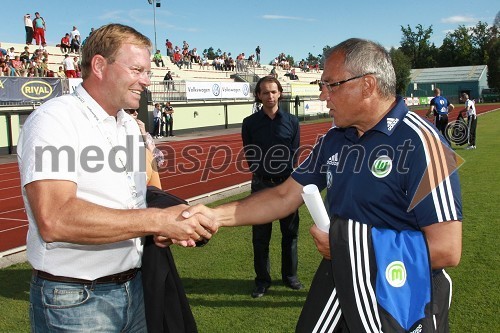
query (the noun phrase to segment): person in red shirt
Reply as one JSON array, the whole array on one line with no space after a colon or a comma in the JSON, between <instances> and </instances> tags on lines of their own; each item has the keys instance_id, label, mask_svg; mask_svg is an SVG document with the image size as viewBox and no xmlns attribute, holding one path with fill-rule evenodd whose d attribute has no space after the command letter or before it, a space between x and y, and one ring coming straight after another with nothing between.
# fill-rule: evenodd
<instances>
[{"instance_id":1,"label":"person in red shirt","mask_svg":"<svg viewBox=\"0 0 500 333\"><path fill-rule=\"evenodd\" d=\"M66 33L64 37L61 40L60 44L60 48L62 53L68 53L70 49L71 45L70 44L70 40L69 33Z\"/></svg>"}]
</instances>

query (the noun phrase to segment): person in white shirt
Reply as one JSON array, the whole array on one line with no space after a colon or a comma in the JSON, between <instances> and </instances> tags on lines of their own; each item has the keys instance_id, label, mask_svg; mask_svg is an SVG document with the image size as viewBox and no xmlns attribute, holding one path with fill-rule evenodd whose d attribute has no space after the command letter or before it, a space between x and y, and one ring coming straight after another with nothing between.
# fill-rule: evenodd
<instances>
[{"instance_id":1,"label":"person in white shirt","mask_svg":"<svg viewBox=\"0 0 500 333\"><path fill-rule=\"evenodd\" d=\"M65 73L67 78L75 78L77 77L74 63L73 59L67 54L66 54L64 59L62 63L64 67Z\"/></svg>"},{"instance_id":2,"label":"person in white shirt","mask_svg":"<svg viewBox=\"0 0 500 333\"><path fill-rule=\"evenodd\" d=\"M468 134L468 147L465 149L476 149L476 137L477 117L475 105L474 100L470 100L467 93L462 93L462 100L465 100L465 108L461 112L465 111L467 116Z\"/></svg>"},{"instance_id":3,"label":"person in white shirt","mask_svg":"<svg viewBox=\"0 0 500 333\"><path fill-rule=\"evenodd\" d=\"M200 215L185 220L180 214L188 206L180 205L164 209L146 208L146 192L145 149L137 123L124 109L138 108L141 94L150 84L150 71L151 41L131 27L119 24L109 24L98 29L90 36L82 55L82 71L83 83L76 88L74 93L55 98L45 103L29 116L23 127L18 144L18 161L21 174L22 193L29 222L27 241L27 257L33 268L30 290L30 319L33 332L64 331L147 332L144 309L141 264L144 236L153 234L156 245L164 247L173 242L185 246L194 246L197 240L211 238L217 227L211 220Z\"/></svg>"},{"instance_id":4,"label":"person in white shirt","mask_svg":"<svg viewBox=\"0 0 500 333\"><path fill-rule=\"evenodd\" d=\"M31 17L29 13L28 12L25 16L24 14L24 22L26 34L26 43L27 45L31 45L33 40L34 32L33 27L33 23L31 19Z\"/></svg>"},{"instance_id":5,"label":"person in white shirt","mask_svg":"<svg viewBox=\"0 0 500 333\"><path fill-rule=\"evenodd\" d=\"M71 32L70 33L70 37L72 41L75 37L75 36L79 36L81 38L80 32L79 31L76 26L73 26L73 28Z\"/></svg>"}]
</instances>

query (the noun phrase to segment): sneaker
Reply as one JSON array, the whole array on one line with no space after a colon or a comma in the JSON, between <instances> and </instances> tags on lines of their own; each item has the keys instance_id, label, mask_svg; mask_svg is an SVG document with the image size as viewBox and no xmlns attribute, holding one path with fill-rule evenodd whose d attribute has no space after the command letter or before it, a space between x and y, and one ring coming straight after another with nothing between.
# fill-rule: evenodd
<instances>
[{"instance_id":1,"label":"sneaker","mask_svg":"<svg viewBox=\"0 0 500 333\"><path fill-rule=\"evenodd\" d=\"M469 146L464 149L468 150L475 149L475 147L473 146Z\"/></svg>"}]
</instances>

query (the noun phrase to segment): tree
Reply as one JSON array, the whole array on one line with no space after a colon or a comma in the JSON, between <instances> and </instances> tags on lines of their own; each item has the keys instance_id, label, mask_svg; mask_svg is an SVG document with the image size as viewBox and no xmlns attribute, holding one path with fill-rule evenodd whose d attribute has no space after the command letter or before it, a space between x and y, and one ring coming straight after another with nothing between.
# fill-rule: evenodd
<instances>
[{"instance_id":1,"label":"tree","mask_svg":"<svg viewBox=\"0 0 500 333\"><path fill-rule=\"evenodd\" d=\"M487 78L489 87L494 88L500 89L500 38L496 38L495 40L491 42L489 49L488 48L489 59L487 63L488 67L488 74Z\"/></svg>"},{"instance_id":2,"label":"tree","mask_svg":"<svg viewBox=\"0 0 500 333\"><path fill-rule=\"evenodd\" d=\"M433 32L432 25L424 30L423 25L419 24L415 27L417 31L413 31L408 24L407 28L401 26L401 30L403 34L401 41L401 45L400 50L411 60L412 68L421 68L434 67L436 63L435 55L437 54L435 45L429 41Z\"/></svg>"},{"instance_id":3,"label":"tree","mask_svg":"<svg viewBox=\"0 0 500 333\"><path fill-rule=\"evenodd\" d=\"M312 55L309 51L308 56L306 59L307 64L311 65L315 66L313 65L319 64L320 59L319 55L317 56Z\"/></svg>"},{"instance_id":4,"label":"tree","mask_svg":"<svg viewBox=\"0 0 500 333\"><path fill-rule=\"evenodd\" d=\"M203 54L207 54L207 58L211 60L215 59L218 55L214 52L214 48L212 47L207 48L209 49L204 49L203 52Z\"/></svg>"},{"instance_id":5,"label":"tree","mask_svg":"<svg viewBox=\"0 0 500 333\"><path fill-rule=\"evenodd\" d=\"M473 45L472 39L468 28L461 24L457 29L452 32L447 34L440 49L439 64L441 67L464 66L472 65Z\"/></svg>"},{"instance_id":6,"label":"tree","mask_svg":"<svg viewBox=\"0 0 500 333\"><path fill-rule=\"evenodd\" d=\"M473 44L474 48L473 53L473 65L479 65L486 64L488 59L488 45L492 38L495 33L495 29L493 27L489 28L487 23L479 21L476 26L471 29L472 32L471 37Z\"/></svg>"},{"instance_id":7,"label":"tree","mask_svg":"<svg viewBox=\"0 0 500 333\"><path fill-rule=\"evenodd\" d=\"M396 76L396 93L403 96L406 94L406 90L409 83L410 83L411 63L410 59L399 49L391 48L389 53L391 57Z\"/></svg>"}]
</instances>

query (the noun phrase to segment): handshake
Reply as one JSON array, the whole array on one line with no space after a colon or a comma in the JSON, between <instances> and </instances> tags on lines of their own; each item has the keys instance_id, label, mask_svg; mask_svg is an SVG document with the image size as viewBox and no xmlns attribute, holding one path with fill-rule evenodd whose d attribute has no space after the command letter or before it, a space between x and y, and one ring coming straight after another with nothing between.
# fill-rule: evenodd
<instances>
[{"instance_id":1,"label":"handshake","mask_svg":"<svg viewBox=\"0 0 500 333\"><path fill-rule=\"evenodd\" d=\"M159 232L154 232L154 240L156 245L160 247L166 247L172 244L176 244L185 247L199 247L205 245L218 230L221 225L216 219L215 209L209 208L203 205L190 206L183 204L159 210L161 215L168 214L166 218L160 218L161 223Z\"/></svg>"}]
</instances>

